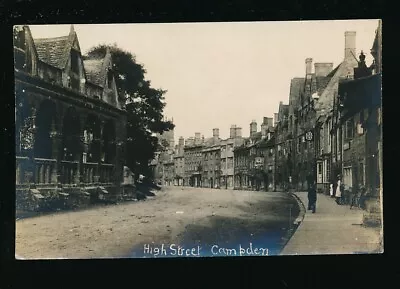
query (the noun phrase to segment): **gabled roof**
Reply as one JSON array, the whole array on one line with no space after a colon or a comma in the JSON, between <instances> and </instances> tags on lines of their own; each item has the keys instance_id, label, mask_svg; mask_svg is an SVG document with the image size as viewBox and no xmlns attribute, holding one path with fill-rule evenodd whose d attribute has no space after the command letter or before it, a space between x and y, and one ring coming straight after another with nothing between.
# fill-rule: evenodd
<instances>
[{"instance_id":1,"label":"gabled roof","mask_svg":"<svg viewBox=\"0 0 400 289\"><path fill-rule=\"evenodd\" d=\"M104 87L106 82L107 70L107 66L111 64L111 55L109 50L107 49L105 56L102 58L90 58L83 61L87 77L89 81L101 87Z\"/></svg>"},{"instance_id":2,"label":"gabled roof","mask_svg":"<svg viewBox=\"0 0 400 289\"><path fill-rule=\"evenodd\" d=\"M262 134L261 132L257 132L252 136L249 138L252 140L256 140L261 138Z\"/></svg>"},{"instance_id":3,"label":"gabled roof","mask_svg":"<svg viewBox=\"0 0 400 289\"><path fill-rule=\"evenodd\" d=\"M338 90L339 80L347 76L347 72L353 72L358 63L356 59L350 58L351 59L346 59L337 66L327 77L329 77L329 81L314 106L318 117L322 114L327 114L325 113L333 108L333 99L337 93Z\"/></svg>"},{"instance_id":4,"label":"gabled roof","mask_svg":"<svg viewBox=\"0 0 400 289\"><path fill-rule=\"evenodd\" d=\"M291 81L290 87L289 100L293 107L297 107L297 105L299 101L300 94L304 87L305 78L293 78Z\"/></svg>"},{"instance_id":5,"label":"gabled roof","mask_svg":"<svg viewBox=\"0 0 400 289\"><path fill-rule=\"evenodd\" d=\"M330 78L334 76L337 71L342 63L341 63L336 67L334 67L336 68L332 70L332 71L326 76Z\"/></svg>"},{"instance_id":6,"label":"gabled roof","mask_svg":"<svg viewBox=\"0 0 400 289\"><path fill-rule=\"evenodd\" d=\"M80 51L79 43L73 25L71 25L69 34L65 36L49 38L44 38L34 39L34 41L39 60L50 65L59 69L65 69L69 56L71 50L75 43L75 48Z\"/></svg>"},{"instance_id":7,"label":"gabled roof","mask_svg":"<svg viewBox=\"0 0 400 289\"><path fill-rule=\"evenodd\" d=\"M103 67L103 63L104 59L89 59L83 61L86 72L86 73L88 80L94 84L98 85L102 87L103 87L105 81L105 77Z\"/></svg>"},{"instance_id":8,"label":"gabled roof","mask_svg":"<svg viewBox=\"0 0 400 289\"><path fill-rule=\"evenodd\" d=\"M34 39L34 41L39 59L43 62L60 69L64 69L68 60L69 54L71 47L71 43L70 36L62 36L63 37L37 39Z\"/></svg>"},{"instance_id":9,"label":"gabled roof","mask_svg":"<svg viewBox=\"0 0 400 289\"><path fill-rule=\"evenodd\" d=\"M327 86L329 82L332 77L333 76L328 76L324 77L318 76L319 77L315 77L313 80L315 83L315 91L320 95Z\"/></svg>"}]
</instances>

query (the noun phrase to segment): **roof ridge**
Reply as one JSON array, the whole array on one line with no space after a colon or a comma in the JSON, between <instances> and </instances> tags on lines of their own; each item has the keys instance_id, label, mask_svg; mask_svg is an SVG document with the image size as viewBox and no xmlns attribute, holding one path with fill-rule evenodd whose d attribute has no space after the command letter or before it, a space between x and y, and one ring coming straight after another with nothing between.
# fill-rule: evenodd
<instances>
[{"instance_id":1,"label":"roof ridge","mask_svg":"<svg viewBox=\"0 0 400 289\"><path fill-rule=\"evenodd\" d=\"M69 35L64 36L53 37L47 38L33 38L34 42L38 41L41 42L51 42L52 40L54 41L64 39L68 39L69 37Z\"/></svg>"}]
</instances>

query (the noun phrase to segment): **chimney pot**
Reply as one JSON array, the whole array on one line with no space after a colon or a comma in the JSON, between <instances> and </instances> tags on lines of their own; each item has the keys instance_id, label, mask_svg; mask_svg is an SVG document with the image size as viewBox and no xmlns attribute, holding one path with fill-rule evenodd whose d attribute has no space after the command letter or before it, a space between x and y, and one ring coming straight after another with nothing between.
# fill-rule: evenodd
<instances>
[{"instance_id":1,"label":"chimney pot","mask_svg":"<svg viewBox=\"0 0 400 289\"><path fill-rule=\"evenodd\" d=\"M253 136L257 131L257 124L255 120L253 120L250 124L250 136Z\"/></svg>"},{"instance_id":2,"label":"chimney pot","mask_svg":"<svg viewBox=\"0 0 400 289\"><path fill-rule=\"evenodd\" d=\"M346 31L345 34L345 59L354 59L355 61L356 55L356 32L354 31Z\"/></svg>"},{"instance_id":3,"label":"chimney pot","mask_svg":"<svg viewBox=\"0 0 400 289\"><path fill-rule=\"evenodd\" d=\"M214 128L213 131L213 137L218 138L219 136L219 129L218 128Z\"/></svg>"},{"instance_id":4,"label":"chimney pot","mask_svg":"<svg viewBox=\"0 0 400 289\"><path fill-rule=\"evenodd\" d=\"M230 138L235 138L236 136L236 125L231 125L230 132Z\"/></svg>"},{"instance_id":5,"label":"chimney pot","mask_svg":"<svg viewBox=\"0 0 400 289\"><path fill-rule=\"evenodd\" d=\"M306 58L305 62L306 64L306 73L307 75L312 73L312 63L313 59L311 58Z\"/></svg>"},{"instance_id":6,"label":"chimney pot","mask_svg":"<svg viewBox=\"0 0 400 289\"><path fill-rule=\"evenodd\" d=\"M242 136L242 128L240 127L236 127L235 130L235 137L237 138L241 138Z\"/></svg>"}]
</instances>

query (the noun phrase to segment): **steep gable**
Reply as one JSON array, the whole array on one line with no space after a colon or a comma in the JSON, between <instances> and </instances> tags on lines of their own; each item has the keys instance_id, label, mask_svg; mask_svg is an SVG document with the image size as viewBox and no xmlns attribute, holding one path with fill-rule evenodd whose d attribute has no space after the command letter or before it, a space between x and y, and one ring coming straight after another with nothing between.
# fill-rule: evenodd
<instances>
[{"instance_id":1,"label":"steep gable","mask_svg":"<svg viewBox=\"0 0 400 289\"><path fill-rule=\"evenodd\" d=\"M71 25L71 29L69 34L65 36L49 38L37 38L33 40L35 44L39 59L43 62L59 69L64 70L67 66L69 59L70 59L71 49L73 49L80 53L81 53L79 42L76 32L74 30L73 25ZM78 61L82 62L82 58Z\"/></svg>"},{"instance_id":2,"label":"steep gable","mask_svg":"<svg viewBox=\"0 0 400 289\"><path fill-rule=\"evenodd\" d=\"M111 55L108 49L104 58L92 58L86 59L83 61L87 76L89 81L103 88L105 88L107 84L107 73L108 69L112 69L113 68L111 56Z\"/></svg>"},{"instance_id":3,"label":"steep gable","mask_svg":"<svg viewBox=\"0 0 400 289\"><path fill-rule=\"evenodd\" d=\"M333 106L333 98L337 95L339 82L340 80L345 79L349 76L353 75L354 69L357 65L357 61L354 59L346 59L333 71L334 73L328 83L315 104L315 108L317 117L326 113L332 110Z\"/></svg>"},{"instance_id":4,"label":"steep gable","mask_svg":"<svg viewBox=\"0 0 400 289\"><path fill-rule=\"evenodd\" d=\"M67 63L69 56L70 45L69 41L69 36L61 36L63 37L50 38L34 39L35 46L38 54L39 60L54 67L61 69L64 69Z\"/></svg>"},{"instance_id":5,"label":"steep gable","mask_svg":"<svg viewBox=\"0 0 400 289\"><path fill-rule=\"evenodd\" d=\"M18 26L20 25L14 27L14 33L15 31L14 40L14 52L15 68L24 70L36 76L37 72L37 67L38 55L31 32L29 26Z\"/></svg>"},{"instance_id":6,"label":"steep gable","mask_svg":"<svg viewBox=\"0 0 400 289\"><path fill-rule=\"evenodd\" d=\"M301 92L304 88L305 78L293 78L291 81L290 87L289 100L290 107L293 108L297 107L300 101L300 96Z\"/></svg>"}]
</instances>

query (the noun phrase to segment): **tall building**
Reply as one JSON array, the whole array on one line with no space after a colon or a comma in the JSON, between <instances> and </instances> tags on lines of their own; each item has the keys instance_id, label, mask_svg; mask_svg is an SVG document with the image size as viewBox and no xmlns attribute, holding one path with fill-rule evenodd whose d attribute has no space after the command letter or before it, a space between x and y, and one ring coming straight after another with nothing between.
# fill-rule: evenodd
<instances>
[{"instance_id":1,"label":"tall building","mask_svg":"<svg viewBox=\"0 0 400 289\"><path fill-rule=\"evenodd\" d=\"M104 56L100 58L83 60L77 35L72 25L68 35L53 38L33 39L28 26L16 26L14 32L16 119L16 184L17 206L31 206L23 200L32 199L35 206L40 206L52 200L64 199L66 204L73 206L82 202L88 203L97 193L111 201L119 200L123 179L126 115L124 99L118 95L110 52L107 50Z\"/></svg>"},{"instance_id":2,"label":"tall building","mask_svg":"<svg viewBox=\"0 0 400 289\"><path fill-rule=\"evenodd\" d=\"M239 146L243 144L244 140L242 136L242 128L235 126L237 125L232 125L230 129L230 136L228 139L222 140L220 144L221 152L221 159L220 163L221 169L220 184L220 188L227 189L234 189L234 149Z\"/></svg>"}]
</instances>

